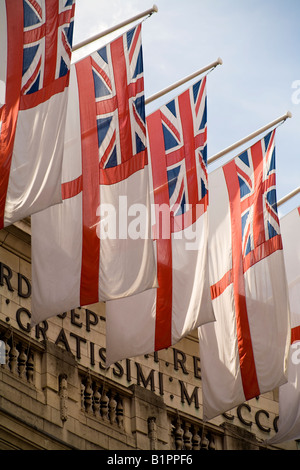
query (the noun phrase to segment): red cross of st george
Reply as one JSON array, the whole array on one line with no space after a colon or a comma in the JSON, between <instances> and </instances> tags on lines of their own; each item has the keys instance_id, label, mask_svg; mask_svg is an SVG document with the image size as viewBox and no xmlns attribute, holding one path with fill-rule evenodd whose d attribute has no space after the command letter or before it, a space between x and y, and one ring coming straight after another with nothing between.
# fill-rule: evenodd
<instances>
[{"instance_id":1,"label":"red cross of st george","mask_svg":"<svg viewBox=\"0 0 300 470\"><path fill-rule=\"evenodd\" d=\"M147 120L149 135L149 141L153 172L154 201L157 208L170 205L167 172L167 166L185 159L189 203L192 207L192 212L195 217L189 222L194 222L196 216L201 214L195 210L197 204L207 205L207 198L199 202L195 150L206 142L206 131L195 136L189 91L187 91L178 97L182 128L182 146L177 150L166 155L162 125L162 121L166 122L166 118L160 110L150 115ZM159 287L156 298L155 350L159 350L170 346L172 339L172 243L171 234L174 229L174 218L170 212L169 234L165 233L165 224L156 223L156 227L164 227L163 236L159 229L155 231L157 251L157 272ZM199 108L201 99L205 88L205 78L202 82L201 91L195 107L197 112ZM168 120L167 124L172 127L174 132L180 137L175 127ZM184 227L184 223L180 223L180 227Z\"/></svg>"},{"instance_id":2,"label":"red cross of st george","mask_svg":"<svg viewBox=\"0 0 300 470\"><path fill-rule=\"evenodd\" d=\"M0 142L0 230L4 225L4 215L11 164L18 114L19 110L29 109L47 100L53 95L64 89L68 82L68 75L55 80L57 39L57 30L60 25L68 23L74 14L74 4L72 9L59 14L59 1L55 0L45 2L45 23L29 32L24 32L23 23L23 0L15 0L14 2L6 1L7 27L7 69L6 92L6 100L1 112L2 124ZM23 58L23 46L32 42L37 41L45 36L45 71L43 88L35 93L24 95L21 91ZM40 10L40 6L34 1L36 9Z\"/></svg>"},{"instance_id":3,"label":"red cross of st george","mask_svg":"<svg viewBox=\"0 0 300 470\"><path fill-rule=\"evenodd\" d=\"M62 188L63 199L71 198L82 192L82 259L80 297L80 304L85 305L98 302L98 295L100 252L100 241L97 235L97 226L100 220L96 213L100 203L100 184L112 184L124 179L137 170L143 168L147 161L147 150L133 156L131 123L129 116L129 100L139 92L143 91L144 86L142 76L134 83L127 83L127 75L126 62L124 54L123 36L111 43L111 55L114 72L116 95L106 100L96 101L95 96L92 67L99 71L109 87L112 87L110 79L99 67L91 56L75 64L79 92L81 135L82 173L79 177L69 182L63 183ZM117 110L120 138L120 142L122 163L114 168L103 169L102 159L99 163L99 150L97 126L97 117L106 114ZM116 137L114 133L109 145L110 149Z\"/></svg>"},{"instance_id":4,"label":"red cross of st george","mask_svg":"<svg viewBox=\"0 0 300 470\"><path fill-rule=\"evenodd\" d=\"M251 149L254 172L254 189L251 195L241 202L239 195L240 190L235 159L231 161L223 167L229 198L231 223L232 251L232 269L225 273L222 279L211 287L211 296L213 300L221 295L229 285L233 285L233 290L235 310L241 373L245 397L249 399L260 394L255 365L247 308L244 273L257 262L265 258L275 251L282 248L281 236L277 235L269 240L265 238L263 207L263 200L264 194L268 187L275 185L275 173L271 174L263 182L263 158L267 159L268 155L263 157L261 143L257 142ZM244 211L253 204L253 239L254 249L244 257L242 247L242 231L241 218ZM271 139L274 140L274 132Z\"/></svg>"}]
</instances>

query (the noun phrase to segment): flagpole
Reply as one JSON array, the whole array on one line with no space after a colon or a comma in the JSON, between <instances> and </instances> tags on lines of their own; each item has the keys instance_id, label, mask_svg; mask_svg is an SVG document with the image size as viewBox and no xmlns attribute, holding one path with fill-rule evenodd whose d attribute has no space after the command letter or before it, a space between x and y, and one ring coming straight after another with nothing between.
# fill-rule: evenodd
<instances>
[{"instance_id":1,"label":"flagpole","mask_svg":"<svg viewBox=\"0 0 300 470\"><path fill-rule=\"evenodd\" d=\"M158 9L156 5L153 5L153 7L129 19L124 21L119 24L108 29L96 35L73 46L72 51L73 52L109 34L142 18L148 15L152 15L153 13L158 12Z\"/></svg>"},{"instance_id":2,"label":"flagpole","mask_svg":"<svg viewBox=\"0 0 300 470\"><path fill-rule=\"evenodd\" d=\"M216 160L235 149L240 146L256 137L262 133L266 131L285 120L292 117L292 114L289 110L286 114L278 118L266 125L246 137L226 148L222 151L209 158L207 162L208 164L212 163Z\"/></svg>"},{"instance_id":3,"label":"flagpole","mask_svg":"<svg viewBox=\"0 0 300 470\"><path fill-rule=\"evenodd\" d=\"M290 193L281 199L277 202L277 206L279 206L283 204L299 193L300 193L300 187L298 187L298 188L294 190Z\"/></svg>"},{"instance_id":4,"label":"flagpole","mask_svg":"<svg viewBox=\"0 0 300 470\"><path fill-rule=\"evenodd\" d=\"M199 70L180 80L172 85L169 86L159 92L156 93L145 100L146 105L159 98L163 96L176 88L189 81L201 74L219 65L223 64L222 58L218 58L216 61Z\"/></svg>"}]
</instances>

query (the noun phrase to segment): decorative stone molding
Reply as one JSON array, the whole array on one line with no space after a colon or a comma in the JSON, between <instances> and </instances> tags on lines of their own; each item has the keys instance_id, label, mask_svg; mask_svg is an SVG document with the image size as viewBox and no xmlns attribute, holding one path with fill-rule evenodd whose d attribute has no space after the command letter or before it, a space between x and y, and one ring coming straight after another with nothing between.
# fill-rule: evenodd
<instances>
[{"instance_id":1,"label":"decorative stone molding","mask_svg":"<svg viewBox=\"0 0 300 470\"><path fill-rule=\"evenodd\" d=\"M59 376L59 385L60 405L60 411L61 419L64 423L68 418L68 398L67 375L63 374Z\"/></svg>"},{"instance_id":2,"label":"decorative stone molding","mask_svg":"<svg viewBox=\"0 0 300 470\"><path fill-rule=\"evenodd\" d=\"M154 417L149 417L148 420L148 435L150 442L150 450L157 450L157 439L158 441L157 435L157 431L156 418Z\"/></svg>"},{"instance_id":3,"label":"decorative stone molding","mask_svg":"<svg viewBox=\"0 0 300 470\"><path fill-rule=\"evenodd\" d=\"M115 425L122 429L124 428L123 413L123 400L119 392L106 384L105 385L98 379L88 374L87 377L81 377L81 409L86 413L92 415L108 424Z\"/></svg>"}]
</instances>

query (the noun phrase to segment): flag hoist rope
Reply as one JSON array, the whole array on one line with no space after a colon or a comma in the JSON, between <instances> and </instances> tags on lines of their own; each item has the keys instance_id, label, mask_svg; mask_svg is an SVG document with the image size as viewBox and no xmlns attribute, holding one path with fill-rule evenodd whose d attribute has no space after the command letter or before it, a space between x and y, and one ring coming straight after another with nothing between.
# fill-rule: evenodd
<instances>
[{"instance_id":1,"label":"flag hoist rope","mask_svg":"<svg viewBox=\"0 0 300 470\"><path fill-rule=\"evenodd\" d=\"M76 51L81 48L117 30L132 23L133 22L138 20L148 15L152 15L153 13L158 12L158 9L156 5L153 5L153 7L127 20L123 21L123 22L104 31L86 40L79 43L72 47L72 52Z\"/></svg>"}]
</instances>

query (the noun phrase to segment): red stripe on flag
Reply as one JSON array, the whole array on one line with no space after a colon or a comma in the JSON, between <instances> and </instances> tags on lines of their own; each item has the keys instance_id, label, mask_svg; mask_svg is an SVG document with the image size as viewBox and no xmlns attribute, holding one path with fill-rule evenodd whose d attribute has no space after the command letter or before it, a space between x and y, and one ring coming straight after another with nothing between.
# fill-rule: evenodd
<instances>
[{"instance_id":1,"label":"red stripe on flag","mask_svg":"<svg viewBox=\"0 0 300 470\"><path fill-rule=\"evenodd\" d=\"M250 267L269 256L273 253L278 250L282 250L283 248L281 235L277 235L266 241L257 247L256 247L249 253L245 256L243 261L244 267L244 272L246 272Z\"/></svg>"},{"instance_id":2,"label":"red stripe on flag","mask_svg":"<svg viewBox=\"0 0 300 470\"><path fill-rule=\"evenodd\" d=\"M277 214L276 213L273 208L271 208L267 203L266 206L266 210L273 218L278 225L279 223L279 218Z\"/></svg>"},{"instance_id":3,"label":"red stripe on flag","mask_svg":"<svg viewBox=\"0 0 300 470\"><path fill-rule=\"evenodd\" d=\"M146 127L137 112L135 106L133 106L133 114L138 125L144 134L146 134Z\"/></svg>"},{"instance_id":4,"label":"red stripe on flag","mask_svg":"<svg viewBox=\"0 0 300 470\"><path fill-rule=\"evenodd\" d=\"M126 64L123 45L123 36L111 43L111 54L114 73L116 94L118 98L119 131L120 135L120 140L121 154L122 162L133 156L133 152L131 132L131 126L130 119L127 117L130 115L129 102L130 95L127 83L127 75Z\"/></svg>"},{"instance_id":5,"label":"red stripe on flag","mask_svg":"<svg viewBox=\"0 0 300 470\"><path fill-rule=\"evenodd\" d=\"M242 252L244 256L246 251L248 239L250 232L250 224L249 224L245 233L244 238L244 244L242 246Z\"/></svg>"},{"instance_id":6,"label":"red stripe on flag","mask_svg":"<svg viewBox=\"0 0 300 470\"><path fill-rule=\"evenodd\" d=\"M171 232L173 233L181 231L188 227L192 225L207 211L208 203L208 192L197 204L190 207L185 213L175 216L171 218ZM155 229L154 233L156 233L156 226Z\"/></svg>"},{"instance_id":7,"label":"red stripe on flag","mask_svg":"<svg viewBox=\"0 0 300 470\"><path fill-rule=\"evenodd\" d=\"M201 157L201 152L202 151L198 150L198 156L200 161L200 165L204 175L204 179L206 183L208 182L208 178L207 167L204 163L202 158Z\"/></svg>"},{"instance_id":8,"label":"red stripe on flag","mask_svg":"<svg viewBox=\"0 0 300 470\"><path fill-rule=\"evenodd\" d=\"M253 206L253 242L255 247L259 246L259 245L265 241L264 216L263 206L264 188L262 183L263 173L263 161L262 146L261 141L257 141L251 148L252 159L253 163L254 175L254 183Z\"/></svg>"},{"instance_id":9,"label":"red stripe on flag","mask_svg":"<svg viewBox=\"0 0 300 470\"><path fill-rule=\"evenodd\" d=\"M40 57L34 72L33 73L30 78L23 87L21 91L22 94L27 93L25 92L29 89L36 79L36 78L40 72L42 62Z\"/></svg>"},{"instance_id":10,"label":"red stripe on flag","mask_svg":"<svg viewBox=\"0 0 300 470\"><path fill-rule=\"evenodd\" d=\"M156 350L162 349L170 346L172 341L172 246L170 226L166 227L169 222L170 225L170 219L166 220L162 220L163 227L160 226L161 221L156 220L162 230L158 230L157 237L157 274L159 286L157 290L156 305L155 349ZM154 199L155 204L159 207L163 205L168 208L166 217L170 218L168 185L165 154L164 141L161 119L161 114L159 110L147 118L147 124L149 136L149 143L152 163L153 175Z\"/></svg>"},{"instance_id":11,"label":"red stripe on flag","mask_svg":"<svg viewBox=\"0 0 300 470\"><path fill-rule=\"evenodd\" d=\"M131 63L133 56L133 55L135 51L137 42L139 38L141 31L141 24L139 24L136 28L134 35L134 37L130 46L129 58L130 62Z\"/></svg>"},{"instance_id":12,"label":"red stripe on flag","mask_svg":"<svg viewBox=\"0 0 300 470\"><path fill-rule=\"evenodd\" d=\"M111 81L107 74L105 72L96 62L92 57L91 59L92 67L100 74L103 79L110 90L111 92L112 90L112 86Z\"/></svg>"},{"instance_id":13,"label":"red stripe on flag","mask_svg":"<svg viewBox=\"0 0 300 470\"><path fill-rule=\"evenodd\" d=\"M124 180L136 172L144 168L148 163L148 159L147 150L143 150L145 151L140 152L133 157L125 161L121 164L111 168L107 168L103 169L101 162L100 169L100 185L110 185L115 184Z\"/></svg>"},{"instance_id":14,"label":"red stripe on flag","mask_svg":"<svg viewBox=\"0 0 300 470\"><path fill-rule=\"evenodd\" d=\"M166 154L166 157L167 165L170 166L184 160L185 156L185 150L184 145L177 150L174 150L170 153ZM200 147L204 146L207 140L207 129L205 128L201 133L196 135L194 138L194 149L198 149ZM166 116L162 115L162 118L165 122L165 117ZM201 165L203 169L203 165L201 164ZM202 158L201 161L202 163ZM206 173L206 168L205 171Z\"/></svg>"},{"instance_id":15,"label":"red stripe on flag","mask_svg":"<svg viewBox=\"0 0 300 470\"><path fill-rule=\"evenodd\" d=\"M195 137L195 148L203 147L206 144L207 140L207 128L205 127L206 128L202 130L201 133L197 134Z\"/></svg>"},{"instance_id":16,"label":"red stripe on flag","mask_svg":"<svg viewBox=\"0 0 300 470\"><path fill-rule=\"evenodd\" d=\"M96 102L96 112L97 116L99 116L111 113L117 109L118 104L117 97L115 96L106 100L102 100L98 102Z\"/></svg>"},{"instance_id":17,"label":"red stripe on flag","mask_svg":"<svg viewBox=\"0 0 300 470\"><path fill-rule=\"evenodd\" d=\"M45 47L45 54L46 58L45 62L44 79L44 88L51 84L55 79L58 40L57 35L59 23L59 4L58 0L51 1L45 2L46 12L46 24Z\"/></svg>"},{"instance_id":18,"label":"red stripe on flag","mask_svg":"<svg viewBox=\"0 0 300 470\"><path fill-rule=\"evenodd\" d=\"M101 158L100 165L100 169L102 169L106 163L106 162L110 155L112 150L114 147L116 140L116 130L114 130L113 135L102 157Z\"/></svg>"},{"instance_id":19,"label":"red stripe on flag","mask_svg":"<svg viewBox=\"0 0 300 470\"><path fill-rule=\"evenodd\" d=\"M198 187L196 167L195 148L194 125L191 107L189 90L179 96L178 99L180 111L182 127L185 159L187 177L188 195L188 204L197 204L198 200Z\"/></svg>"},{"instance_id":20,"label":"red stripe on flag","mask_svg":"<svg viewBox=\"0 0 300 470\"><path fill-rule=\"evenodd\" d=\"M292 344L297 341L300 341L300 326L298 326L291 329L291 344Z\"/></svg>"},{"instance_id":21,"label":"red stripe on flag","mask_svg":"<svg viewBox=\"0 0 300 470\"><path fill-rule=\"evenodd\" d=\"M70 22L74 15L75 8L75 4L73 4L71 9L59 13L59 1L57 0L45 1L46 11L46 24L45 47L45 52L46 56L44 78L44 87L48 86L55 80L57 61L58 37L59 27Z\"/></svg>"},{"instance_id":22,"label":"red stripe on flag","mask_svg":"<svg viewBox=\"0 0 300 470\"><path fill-rule=\"evenodd\" d=\"M61 12L59 15L58 21L58 25L61 26L62 26L71 22L71 21L74 17L75 9L75 2L74 2L71 8Z\"/></svg>"},{"instance_id":23,"label":"red stripe on flag","mask_svg":"<svg viewBox=\"0 0 300 470\"><path fill-rule=\"evenodd\" d=\"M263 259L267 257L272 253L278 250L282 250L283 248L281 235L276 235L259 246L255 248L249 253L244 257L243 264L243 269L244 273L251 267ZM232 275L232 271L230 270L216 283L210 288L212 300L213 300L223 293L226 288L233 282Z\"/></svg>"},{"instance_id":24,"label":"red stripe on flag","mask_svg":"<svg viewBox=\"0 0 300 470\"><path fill-rule=\"evenodd\" d=\"M234 298L236 321L238 345L242 383L246 400L259 395L260 393L256 371L247 310L243 269L242 244L241 209L240 198L236 196L240 191L235 161L233 160L223 167L229 197L231 221L232 239L232 271ZM259 187L255 188L259 191Z\"/></svg>"},{"instance_id":25,"label":"red stripe on flag","mask_svg":"<svg viewBox=\"0 0 300 470\"><path fill-rule=\"evenodd\" d=\"M237 167L238 169L239 176L241 176L247 183L250 188L252 187L252 181L251 179L241 168Z\"/></svg>"},{"instance_id":26,"label":"red stripe on flag","mask_svg":"<svg viewBox=\"0 0 300 470\"><path fill-rule=\"evenodd\" d=\"M180 161L184 160L185 155L184 154L184 147L182 146L177 150L170 152L172 153L166 154L166 158L167 166L171 166L175 164L180 162Z\"/></svg>"},{"instance_id":27,"label":"red stripe on flag","mask_svg":"<svg viewBox=\"0 0 300 470\"><path fill-rule=\"evenodd\" d=\"M24 31L24 44L30 44L41 39L45 37L46 33L46 25L45 23L40 26L41 27L36 28L33 30Z\"/></svg>"},{"instance_id":28,"label":"red stripe on flag","mask_svg":"<svg viewBox=\"0 0 300 470\"><path fill-rule=\"evenodd\" d=\"M82 156L82 183L83 193L82 197L83 203L82 212L83 210L82 259L80 297L80 305L85 305L97 302L98 297L100 247L100 241L97 235L96 229L100 218L96 215L100 202L99 175L98 141L94 87L90 57L77 63L76 68L79 95L80 109L81 136Z\"/></svg>"},{"instance_id":29,"label":"red stripe on flag","mask_svg":"<svg viewBox=\"0 0 300 470\"><path fill-rule=\"evenodd\" d=\"M215 284L210 287L211 295L212 300L216 299L218 296L222 294L225 290L232 282L232 270L230 270Z\"/></svg>"},{"instance_id":30,"label":"red stripe on flag","mask_svg":"<svg viewBox=\"0 0 300 470\"><path fill-rule=\"evenodd\" d=\"M71 61L72 50L71 49L69 44L66 39L65 33L63 32L61 32L61 40L65 50L66 50L67 53L70 60Z\"/></svg>"},{"instance_id":31,"label":"red stripe on flag","mask_svg":"<svg viewBox=\"0 0 300 470\"><path fill-rule=\"evenodd\" d=\"M22 77L23 51L23 0L18 0L12 1L6 0L7 28L7 69L6 92L6 102L2 109L1 117L2 121L0 140L0 230L4 225L4 217L7 193L15 136L19 107L20 93Z\"/></svg>"},{"instance_id":32,"label":"red stripe on flag","mask_svg":"<svg viewBox=\"0 0 300 470\"><path fill-rule=\"evenodd\" d=\"M80 176L73 180L69 182L63 183L61 187L62 191L62 198L63 200L71 198L79 194L82 190L82 175L80 175Z\"/></svg>"},{"instance_id":33,"label":"red stripe on flag","mask_svg":"<svg viewBox=\"0 0 300 470\"><path fill-rule=\"evenodd\" d=\"M270 159L274 149L274 144L276 129L274 129L271 134L270 141L268 145L268 149L266 153L265 154L265 160L267 163Z\"/></svg>"},{"instance_id":34,"label":"red stripe on flag","mask_svg":"<svg viewBox=\"0 0 300 470\"><path fill-rule=\"evenodd\" d=\"M75 4L73 4L71 9L59 13L59 4L58 0L50 0L46 2L45 22L38 27L24 32L24 44L28 44L33 43L45 37L45 56L43 88L31 94L21 96L20 103L20 110L28 109L36 106L48 100L54 95L63 91L69 85L69 73L62 77L55 79L57 62L58 36L58 27L65 24L68 25L74 16L75 8ZM63 36L63 44L69 56L71 55L71 51ZM28 88L28 82L23 87L26 91ZM30 2L34 5L37 2ZM23 21L22 26L23 29Z\"/></svg>"},{"instance_id":35,"label":"red stripe on flag","mask_svg":"<svg viewBox=\"0 0 300 470\"><path fill-rule=\"evenodd\" d=\"M36 0L29 0L29 2L33 7L36 11L36 12L39 16L42 21L42 10L40 6L37 2Z\"/></svg>"},{"instance_id":36,"label":"red stripe on flag","mask_svg":"<svg viewBox=\"0 0 300 470\"><path fill-rule=\"evenodd\" d=\"M195 111L197 115L198 113L202 99L206 86L206 75L201 82L201 86L200 91L195 108Z\"/></svg>"},{"instance_id":37,"label":"red stripe on flag","mask_svg":"<svg viewBox=\"0 0 300 470\"><path fill-rule=\"evenodd\" d=\"M176 128L168 118L163 114L161 116L163 122L165 122L168 127L173 133L174 134L178 141L180 141L180 134Z\"/></svg>"},{"instance_id":38,"label":"red stripe on flag","mask_svg":"<svg viewBox=\"0 0 300 470\"><path fill-rule=\"evenodd\" d=\"M24 110L38 106L38 105L47 101L54 95L64 91L69 82L69 74L61 77L52 82L48 87L40 89L34 93L20 96L20 101L20 107L19 105L20 110Z\"/></svg>"},{"instance_id":39,"label":"red stripe on flag","mask_svg":"<svg viewBox=\"0 0 300 470\"><path fill-rule=\"evenodd\" d=\"M132 82L128 84L128 96L131 97L136 97L138 94L143 93L144 93L144 80L143 76L140 76L137 80Z\"/></svg>"},{"instance_id":40,"label":"red stripe on flag","mask_svg":"<svg viewBox=\"0 0 300 470\"><path fill-rule=\"evenodd\" d=\"M263 183L263 186L265 192L266 190L272 186L276 186L276 175L275 173L271 173L268 177Z\"/></svg>"},{"instance_id":41,"label":"red stripe on flag","mask_svg":"<svg viewBox=\"0 0 300 470\"><path fill-rule=\"evenodd\" d=\"M298 207L298 212L300 217L300 207Z\"/></svg>"}]
</instances>

